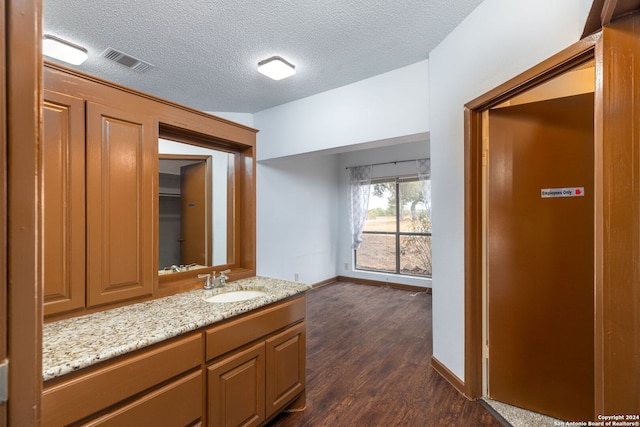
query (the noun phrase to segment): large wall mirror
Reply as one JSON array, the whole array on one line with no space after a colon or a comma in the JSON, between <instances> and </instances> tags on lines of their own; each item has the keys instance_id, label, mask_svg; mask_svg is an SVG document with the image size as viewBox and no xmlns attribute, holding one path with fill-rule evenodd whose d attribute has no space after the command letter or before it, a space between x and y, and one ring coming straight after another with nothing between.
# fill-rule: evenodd
<instances>
[{"instance_id":1,"label":"large wall mirror","mask_svg":"<svg viewBox=\"0 0 640 427\"><path fill-rule=\"evenodd\" d=\"M216 149L160 138L158 142L158 169L159 173L158 198L158 216L159 244L158 257L159 275L168 274L229 264L231 254L229 248L233 239L233 217L231 211L233 193L233 176L234 154Z\"/></svg>"}]
</instances>

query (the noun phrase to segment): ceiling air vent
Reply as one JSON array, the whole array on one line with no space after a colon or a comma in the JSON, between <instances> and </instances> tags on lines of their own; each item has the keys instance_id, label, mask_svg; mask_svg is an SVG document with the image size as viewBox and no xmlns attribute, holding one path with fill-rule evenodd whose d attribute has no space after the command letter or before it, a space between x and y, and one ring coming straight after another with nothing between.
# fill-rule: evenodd
<instances>
[{"instance_id":1,"label":"ceiling air vent","mask_svg":"<svg viewBox=\"0 0 640 427\"><path fill-rule=\"evenodd\" d=\"M144 72L154 67L152 64L146 62L122 52L112 48L108 48L100 55L102 56L134 70L138 72Z\"/></svg>"}]
</instances>

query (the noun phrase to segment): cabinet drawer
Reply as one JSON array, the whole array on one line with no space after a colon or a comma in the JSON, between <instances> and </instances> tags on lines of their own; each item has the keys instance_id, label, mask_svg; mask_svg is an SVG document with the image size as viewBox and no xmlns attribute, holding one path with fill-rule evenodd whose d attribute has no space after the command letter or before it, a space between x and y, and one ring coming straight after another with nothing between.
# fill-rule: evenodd
<instances>
[{"instance_id":1,"label":"cabinet drawer","mask_svg":"<svg viewBox=\"0 0 640 427\"><path fill-rule=\"evenodd\" d=\"M304 296L243 317L212 328L206 331L206 360L209 361L234 349L247 344L305 318L306 302Z\"/></svg>"},{"instance_id":2,"label":"cabinet drawer","mask_svg":"<svg viewBox=\"0 0 640 427\"><path fill-rule=\"evenodd\" d=\"M116 427L127 426L185 426L193 423L202 417L202 371L198 371L165 386L115 411L83 425L84 426Z\"/></svg>"},{"instance_id":3,"label":"cabinet drawer","mask_svg":"<svg viewBox=\"0 0 640 427\"><path fill-rule=\"evenodd\" d=\"M201 365L202 349L202 335L198 333L132 357L114 363L68 381L44 389L42 399L42 425L65 425L88 416L135 395L191 369Z\"/></svg>"}]
</instances>

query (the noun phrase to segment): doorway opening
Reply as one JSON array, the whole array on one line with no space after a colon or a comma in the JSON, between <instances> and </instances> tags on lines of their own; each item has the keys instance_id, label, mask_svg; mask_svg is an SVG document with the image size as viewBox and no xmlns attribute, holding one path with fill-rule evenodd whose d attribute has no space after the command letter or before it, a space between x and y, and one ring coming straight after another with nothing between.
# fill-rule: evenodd
<instances>
[{"instance_id":1,"label":"doorway opening","mask_svg":"<svg viewBox=\"0 0 640 427\"><path fill-rule=\"evenodd\" d=\"M160 243L159 264L160 268L170 268L176 265L184 265L207 266L212 265L211 252L212 245L211 186L211 156L181 156L159 155L159 239Z\"/></svg>"},{"instance_id":2,"label":"doorway opening","mask_svg":"<svg viewBox=\"0 0 640 427\"><path fill-rule=\"evenodd\" d=\"M594 333L593 329L594 171L593 133L595 66L590 60L549 81L486 111L483 123L488 131L484 194L485 210L485 250L486 254L484 295L485 339L484 387L486 395L493 399L567 420L588 420L593 414L593 377Z\"/></svg>"},{"instance_id":3,"label":"doorway opening","mask_svg":"<svg viewBox=\"0 0 640 427\"><path fill-rule=\"evenodd\" d=\"M589 420L594 414L594 205L595 190L594 181L594 123L595 69L593 44L587 41L546 61L536 68L467 105L466 116L467 193L466 234L466 357L465 392L472 399L483 396L566 420Z\"/></svg>"}]
</instances>

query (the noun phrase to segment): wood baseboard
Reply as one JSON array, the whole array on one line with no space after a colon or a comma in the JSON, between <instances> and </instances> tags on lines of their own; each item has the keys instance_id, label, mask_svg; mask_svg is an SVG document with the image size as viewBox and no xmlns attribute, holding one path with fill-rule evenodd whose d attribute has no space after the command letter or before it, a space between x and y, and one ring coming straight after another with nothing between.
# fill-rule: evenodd
<instances>
[{"instance_id":1,"label":"wood baseboard","mask_svg":"<svg viewBox=\"0 0 640 427\"><path fill-rule=\"evenodd\" d=\"M428 287L424 287L381 281L343 276L338 276L336 281L342 281L361 284L394 288L395 289L408 290L408 291L432 293L432 289Z\"/></svg>"},{"instance_id":2,"label":"wood baseboard","mask_svg":"<svg viewBox=\"0 0 640 427\"><path fill-rule=\"evenodd\" d=\"M334 277L312 284L311 286L313 289L328 285L336 282L340 280L339 279L338 277Z\"/></svg>"},{"instance_id":3,"label":"wood baseboard","mask_svg":"<svg viewBox=\"0 0 640 427\"><path fill-rule=\"evenodd\" d=\"M431 359L431 367L441 376L455 388L461 394L468 398L465 393L465 383L461 380L443 364L439 360L432 356Z\"/></svg>"}]
</instances>

